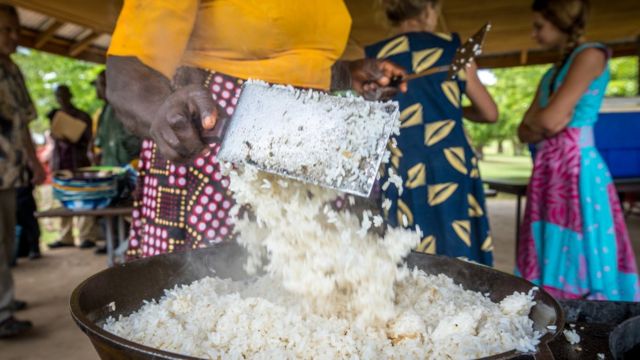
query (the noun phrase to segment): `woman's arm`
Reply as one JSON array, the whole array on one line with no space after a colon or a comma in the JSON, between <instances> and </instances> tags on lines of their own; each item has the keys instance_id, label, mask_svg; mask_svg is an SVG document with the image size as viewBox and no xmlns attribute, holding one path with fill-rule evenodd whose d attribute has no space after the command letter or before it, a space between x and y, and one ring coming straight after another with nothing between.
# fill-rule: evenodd
<instances>
[{"instance_id":1,"label":"woman's arm","mask_svg":"<svg viewBox=\"0 0 640 360\"><path fill-rule=\"evenodd\" d=\"M200 1L195 0L167 1L125 0L114 32L107 59L107 97L125 126L141 138L151 138L156 142L158 149L167 159L180 162L190 159L205 148L199 134L199 128L212 128L216 118L215 105L210 95L203 86L188 86L172 92L170 79L172 78L186 48L195 22Z\"/></svg>"},{"instance_id":2,"label":"woman's arm","mask_svg":"<svg viewBox=\"0 0 640 360\"><path fill-rule=\"evenodd\" d=\"M499 115L497 106L489 93L485 87L481 82L477 74L477 67L474 62L466 69L467 79L466 94L471 101L472 105L463 109L463 116L467 119L475 122L486 123L495 123L498 119Z\"/></svg>"},{"instance_id":3,"label":"woman's arm","mask_svg":"<svg viewBox=\"0 0 640 360\"><path fill-rule=\"evenodd\" d=\"M169 80L159 72L147 66L134 57L110 56L107 60L107 96L117 113L119 119L123 119L123 124L135 134L142 138L153 138L160 152L168 159L175 161L186 161L203 150L206 146L201 139L199 128L210 129L215 125L217 116L216 106L210 94L204 86L196 85L184 87L172 93Z\"/></svg>"},{"instance_id":4,"label":"woman's arm","mask_svg":"<svg viewBox=\"0 0 640 360\"><path fill-rule=\"evenodd\" d=\"M109 56L107 60L106 74L108 83L107 90L107 97L117 113L119 119L123 119L123 125L135 134L143 138L150 138L150 129L155 119L156 112L171 93L170 81L163 75L157 71L147 66L135 57Z\"/></svg>"},{"instance_id":5,"label":"woman's arm","mask_svg":"<svg viewBox=\"0 0 640 360\"><path fill-rule=\"evenodd\" d=\"M592 81L600 75L604 69L606 64L606 54L600 49L592 48L588 48L578 54L574 60L568 72L566 79L551 98L548 105L544 108L540 108L532 109L525 118L524 122L535 132L541 133L545 137L551 137L563 130L572 119L574 109L577 103L588 89Z\"/></svg>"}]
</instances>

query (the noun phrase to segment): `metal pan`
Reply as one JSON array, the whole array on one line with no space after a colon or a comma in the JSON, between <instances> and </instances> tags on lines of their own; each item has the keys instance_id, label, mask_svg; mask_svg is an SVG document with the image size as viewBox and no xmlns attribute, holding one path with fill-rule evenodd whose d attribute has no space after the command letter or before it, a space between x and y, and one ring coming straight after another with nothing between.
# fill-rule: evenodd
<instances>
[{"instance_id":1,"label":"metal pan","mask_svg":"<svg viewBox=\"0 0 640 360\"><path fill-rule=\"evenodd\" d=\"M639 358L635 356L640 356L640 315L626 320L616 327L609 336L609 347L613 355L614 359L618 360L635 359Z\"/></svg>"},{"instance_id":2,"label":"metal pan","mask_svg":"<svg viewBox=\"0 0 640 360\"><path fill-rule=\"evenodd\" d=\"M157 299L163 295L163 291L178 284L186 284L215 273L217 277L238 279L243 276L242 266L243 250L234 244L226 244L206 249L198 250L187 253L176 253L156 256L107 269L87 279L74 290L71 299L71 316L90 339L101 359L194 359L194 358L144 346L124 339L104 331L100 326L108 316L128 315L139 308L144 300ZM408 264L419 268L430 274L442 273L452 278L467 289L490 294L492 301L499 301L515 291L528 292L534 285L520 278L483 266L445 257L413 253L407 257ZM564 328L564 316L561 308L557 301L544 291L538 290L535 296L537 304L530 314L536 329L545 333L547 325L555 325L557 330L553 333L547 333L542 337L536 354L525 354L513 351L492 356L485 359L554 359L547 345Z\"/></svg>"}]
</instances>

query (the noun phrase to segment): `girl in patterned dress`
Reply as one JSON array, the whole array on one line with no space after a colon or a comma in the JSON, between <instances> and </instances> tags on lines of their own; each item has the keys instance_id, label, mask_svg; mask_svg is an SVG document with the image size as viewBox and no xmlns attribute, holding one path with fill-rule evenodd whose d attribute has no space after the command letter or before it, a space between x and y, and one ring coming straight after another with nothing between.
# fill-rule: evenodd
<instances>
[{"instance_id":1,"label":"girl in patterned dress","mask_svg":"<svg viewBox=\"0 0 640 360\"><path fill-rule=\"evenodd\" d=\"M610 56L609 50L601 44L584 42L582 36L585 30L588 7L586 0L536 0L533 5L534 15L533 37L543 47L563 50L560 59L543 77L536 97L519 127L519 136L522 141L536 144L534 167L527 194L527 202L518 251L517 270L524 278L542 286L557 298L581 298L601 300L630 301L640 300L636 263L614 184L604 162L594 145L593 129L610 75L607 63Z\"/></svg>"},{"instance_id":2,"label":"girl in patterned dress","mask_svg":"<svg viewBox=\"0 0 640 360\"><path fill-rule=\"evenodd\" d=\"M395 186L383 186L384 197L391 207L385 206L387 220L392 226L419 227L423 234L423 239L417 250L428 253L467 258L486 265L492 265L492 243L486 211L483 186L478 169L478 161L465 135L462 117L479 122L495 122L498 116L496 106L477 76L476 68L474 64L452 81L447 81L445 72L408 81L408 91L395 97L400 105L402 123L399 136L394 139L398 146L390 146L391 160L382 180L382 184L395 175L402 177L404 190L400 194ZM387 59L402 66L410 73L418 73L428 69L450 65L461 42L458 34L435 33L438 16L438 0L384 0L383 4L388 18L399 31L398 35L367 47L366 56L370 58ZM464 93L470 98L472 106L464 109L461 105L461 98Z\"/></svg>"}]
</instances>

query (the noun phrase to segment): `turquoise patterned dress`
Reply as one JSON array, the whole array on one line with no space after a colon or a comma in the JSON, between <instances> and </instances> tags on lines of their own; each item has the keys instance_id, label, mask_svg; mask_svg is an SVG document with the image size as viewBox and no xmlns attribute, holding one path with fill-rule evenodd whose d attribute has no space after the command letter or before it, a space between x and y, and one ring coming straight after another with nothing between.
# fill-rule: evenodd
<instances>
[{"instance_id":1,"label":"turquoise patterned dress","mask_svg":"<svg viewBox=\"0 0 640 360\"><path fill-rule=\"evenodd\" d=\"M562 132L538 144L534 162L534 167L527 194L527 203L518 250L517 273L540 286L557 298L623 301L640 301L636 262L615 187L606 165L595 147L593 130L610 76L608 67L592 83L576 104L572 119ZM563 82L576 55L586 48L598 48L608 51L602 44L587 43L576 48L563 68L560 69L552 88L557 89ZM547 106L550 98L549 87L555 68L551 68L543 77L540 88L539 105L543 108Z\"/></svg>"},{"instance_id":2,"label":"turquoise patterned dress","mask_svg":"<svg viewBox=\"0 0 640 360\"><path fill-rule=\"evenodd\" d=\"M380 183L385 184L390 172L402 176L404 187L402 194L393 185L383 188L383 197L391 201L391 207L385 215L391 226L419 227L423 234L423 238L417 250L429 253L465 258L487 265L492 265L492 241L489 231L483 186L478 169L478 161L468 141L463 127L461 97L465 90L465 78L462 72L456 81L446 81L446 72L409 81L407 93L397 95L401 113L401 124L400 135L395 138L397 147L390 146L392 157ZM403 67L410 73L417 73L431 68L450 65L460 44L459 35L422 32L413 32L400 35L369 46L365 50L368 58L387 59Z\"/></svg>"}]
</instances>

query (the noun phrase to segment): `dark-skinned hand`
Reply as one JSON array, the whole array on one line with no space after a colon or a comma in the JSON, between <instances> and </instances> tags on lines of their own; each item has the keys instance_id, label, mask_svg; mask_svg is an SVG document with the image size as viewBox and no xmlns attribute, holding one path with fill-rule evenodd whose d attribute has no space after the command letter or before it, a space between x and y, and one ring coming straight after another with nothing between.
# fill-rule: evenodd
<instances>
[{"instance_id":1,"label":"dark-skinned hand","mask_svg":"<svg viewBox=\"0 0 640 360\"><path fill-rule=\"evenodd\" d=\"M205 87L197 85L191 85L177 90L167 97L158 110L154 121L151 125L149 133L155 142L160 152L169 160L179 162L184 162L191 159L207 148L201 135L202 131L212 130L216 124L218 116L216 105L209 92Z\"/></svg>"},{"instance_id":2,"label":"dark-skinned hand","mask_svg":"<svg viewBox=\"0 0 640 360\"><path fill-rule=\"evenodd\" d=\"M371 100L387 100L393 97L399 92L405 93L407 90L407 86L406 82L402 82L399 86L389 86L393 78L403 78L406 74L403 68L387 60L367 59L360 59L349 63L349 69L351 73L352 88L366 99Z\"/></svg>"}]
</instances>

